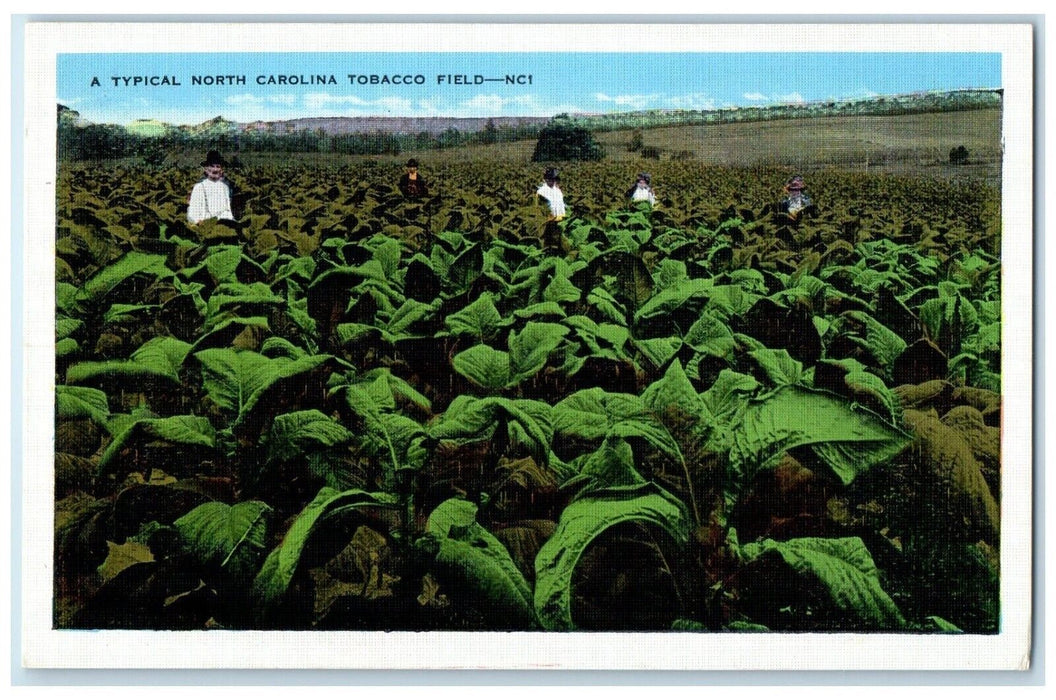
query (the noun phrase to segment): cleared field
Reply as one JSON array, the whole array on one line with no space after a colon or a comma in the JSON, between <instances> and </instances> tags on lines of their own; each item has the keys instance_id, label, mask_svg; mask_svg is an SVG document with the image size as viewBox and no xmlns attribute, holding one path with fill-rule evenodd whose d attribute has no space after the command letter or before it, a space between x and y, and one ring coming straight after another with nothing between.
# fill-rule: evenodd
<instances>
[{"instance_id":1,"label":"cleared field","mask_svg":"<svg viewBox=\"0 0 1056 700\"><path fill-rule=\"evenodd\" d=\"M698 126L665 127L642 130L644 147L658 149L660 161L687 157L707 165L735 167L775 166L803 171L832 170L940 178L964 178L984 181L987 185L1000 186L1001 169L1001 110L981 110L896 116L837 117ZM361 163L367 161L400 165L410 156L435 165L468 162L502 161L513 166L530 162L535 145L535 139L490 145L469 145L446 149L407 151L395 156L355 156L318 153L242 153L239 158L247 165L281 165L293 162L314 166L326 166ZM597 132L596 139L605 147L605 160L640 164L644 169L656 161L627 150L633 131ZM962 144L970 153L966 164L950 165L949 152ZM176 158L174 164L194 167L202 154L189 151Z\"/></svg>"},{"instance_id":2,"label":"cleared field","mask_svg":"<svg viewBox=\"0 0 1056 700\"><path fill-rule=\"evenodd\" d=\"M742 166L779 165L802 169L831 168L943 177L966 176L984 179L995 185L1000 179L1001 138L1001 117L999 109L962 112L897 116L866 116L666 128L642 131L644 145L659 149L662 160L683 151L691 151L694 158L713 165ZM605 146L607 157L616 160L640 160L640 156L625 149L632 132L612 132L598 135L598 140ZM971 155L967 165L950 166L949 150L964 144Z\"/></svg>"}]
</instances>

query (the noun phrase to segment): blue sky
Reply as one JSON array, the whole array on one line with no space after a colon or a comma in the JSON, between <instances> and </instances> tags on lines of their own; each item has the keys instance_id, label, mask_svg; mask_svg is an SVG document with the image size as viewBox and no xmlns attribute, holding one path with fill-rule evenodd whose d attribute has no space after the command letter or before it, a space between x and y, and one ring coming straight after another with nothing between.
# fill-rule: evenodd
<instances>
[{"instance_id":1,"label":"blue sky","mask_svg":"<svg viewBox=\"0 0 1056 700\"><path fill-rule=\"evenodd\" d=\"M712 109L724 107L796 103L965 88L1001 87L1001 56L997 53L781 53L257 53L59 54L56 98L91 122L126 124L137 119L157 119L174 124L196 124L219 115L236 122L329 116L549 116L562 112L602 113L648 109ZM381 84L384 76L410 76L410 84ZM522 77L507 84L506 76L532 76ZM203 84L191 84L197 75Z\"/></svg>"}]
</instances>

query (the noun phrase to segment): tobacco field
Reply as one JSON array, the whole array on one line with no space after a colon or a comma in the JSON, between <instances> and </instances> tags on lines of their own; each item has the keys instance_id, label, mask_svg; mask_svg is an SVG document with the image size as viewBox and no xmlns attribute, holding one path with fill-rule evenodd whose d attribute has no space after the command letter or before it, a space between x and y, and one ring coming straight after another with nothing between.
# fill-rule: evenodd
<instances>
[{"instance_id":1,"label":"tobacco field","mask_svg":"<svg viewBox=\"0 0 1056 700\"><path fill-rule=\"evenodd\" d=\"M526 164L465 163L425 167L433 197L406 202L395 187L399 165L366 160L356 167L248 166L232 176L250 198L239 224L186 225L186 201L198 170L62 164L57 181L56 280L54 626L67 629L570 630L978 633L999 632L1001 323L999 191L973 183L833 171L806 174L818 213L797 223L773 207L790 172L779 168L723 169L676 160L650 164L659 204L635 209L622 196L634 173L610 163L568 164L560 173L570 210L557 235L543 236L544 215L532 196L543 168Z\"/></svg>"}]
</instances>

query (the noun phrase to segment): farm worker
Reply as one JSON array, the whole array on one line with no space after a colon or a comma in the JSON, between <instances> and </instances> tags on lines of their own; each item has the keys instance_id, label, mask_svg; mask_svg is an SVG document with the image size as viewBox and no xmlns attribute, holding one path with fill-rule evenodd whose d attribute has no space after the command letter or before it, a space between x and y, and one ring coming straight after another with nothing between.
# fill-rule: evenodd
<instances>
[{"instance_id":1,"label":"farm worker","mask_svg":"<svg viewBox=\"0 0 1056 700\"><path fill-rule=\"evenodd\" d=\"M407 172L401 176L399 183L399 188L401 192L406 198L413 199L417 199L428 196L428 188L426 180L418 173L418 163L415 159L411 158L406 163Z\"/></svg>"},{"instance_id":2,"label":"farm worker","mask_svg":"<svg viewBox=\"0 0 1056 700\"><path fill-rule=\"evenodd\" d=\"M813 206L811 198L804 192L805 186L803 177L799 175L795 175L785 183L786 198L780 203L780 210L787 213L791 218L797 218L801 212L803 212Z\"/></svg>"},{"instance_id":3,"label":"farm worker","mask_svg":"<svg viewBox=\"0 0 1056 700\"><path fill-rule=\"evenodd\" d=\"M642 172L638 173L635 185L627 191L626 196L632 203L643 202L647 202L651 205L655 205L655 194L651 186L651 177L649 173Z\"/></svg>"},{"instance_id":4,"label":"farm worker","mask_svg":"<svg viewBox=\"0 0 1056 700\"><path fill-rule=\"evenodd\" d=\"M537 196L548 204L550 212L550 221L560 221L564 218L566 213L563 194L559 184L559 174L556 168L551 167L546 169L544 173L544 183L539 186L536 192Z\"/></svg>"},{"instance_id":5,"label":"farm worker","mask_svg":"<svg viewBox=\"0 0 1056 700\"><path fill-rule=\"evenodd\" d=\"M204 179L193 186L188 209L188 220L192 225L211 218L234 220L232 209L232 188L224 176L224 168L227 164L217 150L210 150L201 165L204 170Z\"/></svg>"}]
</instances>

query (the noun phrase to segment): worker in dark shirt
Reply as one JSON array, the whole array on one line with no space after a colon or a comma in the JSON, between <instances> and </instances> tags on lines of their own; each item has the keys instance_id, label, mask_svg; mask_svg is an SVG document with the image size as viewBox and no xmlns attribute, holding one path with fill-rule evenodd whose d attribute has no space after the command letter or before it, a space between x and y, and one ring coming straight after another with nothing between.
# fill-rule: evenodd
<instances>
[{"instance_id":1,"label":"worker in dark shirt","mask_svg":"<svg viewBox=\"0 0 1056 700\"><path fill-rule=\"evenodd\" d=\"M406 198L413 199L419 199L428 196L428 186L426 180L418 173L418 162L413 158L408 160L406 165L407 171L401 178L399 182L399 188L401 192Z\"/></svg>"}]
</instances>

